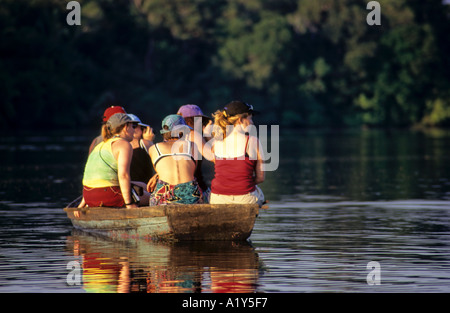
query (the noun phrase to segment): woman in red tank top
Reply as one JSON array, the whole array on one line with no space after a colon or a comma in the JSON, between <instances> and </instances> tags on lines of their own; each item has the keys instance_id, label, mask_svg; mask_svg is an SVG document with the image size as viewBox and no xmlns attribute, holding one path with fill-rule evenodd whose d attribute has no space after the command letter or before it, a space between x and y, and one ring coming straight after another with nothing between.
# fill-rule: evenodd
<instances>
[{"instance_id":1,"label":"woman in red tank top","mask_svg":"<svg viewBox=\"0 0 450 313\"><path fill-rule=\"evenodd\" d=\"M241 101L232 101L222 110L215 112L214 117L214 142L212 150L214 152L215 174L211 184L210 204L233 203L257 203L261 205L264 201L264 196L261 190L257 185L263 182L265 177L262 167L263 161L261 146L257 137L253 136L248 133L250 127L254 127L252 117L256 112L253 107Z\"/></svg>"}]
</instances>

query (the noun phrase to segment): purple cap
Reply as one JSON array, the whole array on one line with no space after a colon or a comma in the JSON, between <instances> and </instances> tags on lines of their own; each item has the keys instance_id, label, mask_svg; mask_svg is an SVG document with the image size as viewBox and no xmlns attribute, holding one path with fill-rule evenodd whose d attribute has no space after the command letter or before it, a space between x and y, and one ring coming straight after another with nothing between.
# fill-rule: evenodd
<instances>
[{"instance_id":1,"label":"purple cap","mask_svg":"<svg viewBox=\"0 0 450 313\"><path fill-rule=\"evenodd\" d=\"M202 110L196 105L194 104L188 104L181 106L178 111L177 114L182 116L184 118L189 117L193 117L200 116L206 118L211 119L211 118L203 114Z\"/></svg>"}]
</instances>

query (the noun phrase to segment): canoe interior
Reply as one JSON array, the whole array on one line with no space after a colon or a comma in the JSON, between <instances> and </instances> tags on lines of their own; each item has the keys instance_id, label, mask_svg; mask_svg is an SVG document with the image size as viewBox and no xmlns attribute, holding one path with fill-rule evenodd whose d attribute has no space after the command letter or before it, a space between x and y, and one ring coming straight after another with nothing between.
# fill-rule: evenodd
<instances>
[{"instance_id":1,"label":"canoe interior","mask_svg":"<svg viewBox=\"0 0 450 313\"><path fill-rule=\"evenodd\" d=\"M251 234L257 215L258 217L260 207L255 204L234 205L224 204L215 205L207 204L198 204L194 205L169 205L137 208L133 209L98 207L86 208L65 208L67 215L71 220L74 227L86 231L101 234L118 239L174 240L184 241L191 240L226 240L239 241L248 239Z\"/></svg>"}]
</instances>

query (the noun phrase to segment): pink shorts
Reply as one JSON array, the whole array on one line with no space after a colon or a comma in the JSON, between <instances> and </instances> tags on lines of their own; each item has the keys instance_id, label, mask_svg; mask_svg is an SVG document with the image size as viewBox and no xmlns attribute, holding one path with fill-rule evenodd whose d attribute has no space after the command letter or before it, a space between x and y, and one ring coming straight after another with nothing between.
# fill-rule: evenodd
<instances>
[{"instance_id":1,"label":"pink shorts","mask_svg":"<svg viewBox=\"0 0 450 313\"><path fill-rule=\"evenodd\" d=\"M84 186L83 189L83 196L87 206L94 207L124 207L125 203L119 186L106 187L96 188L92 188Z\"/></svg>"}]
</instances>

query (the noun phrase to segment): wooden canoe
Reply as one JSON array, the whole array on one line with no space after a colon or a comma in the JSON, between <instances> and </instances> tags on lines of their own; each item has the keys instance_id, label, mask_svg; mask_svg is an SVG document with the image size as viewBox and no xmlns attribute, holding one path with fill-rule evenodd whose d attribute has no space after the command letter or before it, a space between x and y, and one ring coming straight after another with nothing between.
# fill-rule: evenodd
<instances>
[{"instance_id":1,"label":"wooden canoe","mask_svg":"<svg viewBox=\"0 0 450 313\"><path fill-rule=\"evenodd\" d=\"M247 240L251 234L260 208L258 204L241 204L237 205L223 204L196 204L194 205L169 205L142 207L133 209L100 207L76 208L68 207L64 209L75 228L85 231L105 235L111 238L126 240L133 239L156 240L175 240L179 241L196 240L227 240L238 241Z\"/></svg>"}]
</instances>

